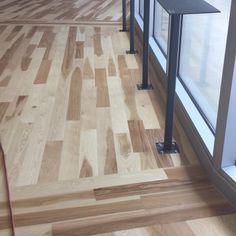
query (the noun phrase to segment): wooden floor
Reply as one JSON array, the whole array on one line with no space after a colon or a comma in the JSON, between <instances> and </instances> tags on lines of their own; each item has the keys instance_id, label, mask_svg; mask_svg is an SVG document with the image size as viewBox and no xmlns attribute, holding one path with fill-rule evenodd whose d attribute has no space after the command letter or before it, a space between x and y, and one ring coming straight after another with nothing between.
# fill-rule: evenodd
<instances>
[{"instance_id":1,"label":"wooden floor","mask_svg":"<svg viewBox=\"0 0 236 236\"><path fill-rule=\"evenodd\" d=\"M22 22L27 23L37 22L52 23L58 24L59 23L71 23L75 22L79 23L83 22L102 23L112 23L114 24L121 21L121 11L119 11L121 8L121 1L117 0L94 0L90 1L84 0L21 0L1 0L0 5L0 22L8 21L18 23Z\"/></svg>"},{"instance_id":2,"label":"wooden floor","mask_svg":"<svg viewBox=\"0 0 236 236\"><path fill-rule=\"evenodd\" d=\"M121 8L120 1L113 0L93 1L60 0L54 1L45 0L35 1L23 0L19 1L3 0L0 4L0 98L0 135L7 161L17 236L36 235L40 236L91 235L196 235L221 235L230 236L236 234L235 220L236 216L235 211L212 186L199 163L190 143L179 123L175 124L178 130L176 138L182 154L160 156L155 149L155 143L162 141L164 122L163 112L154 91L136 91L136 85L141 79L141 66L140 55L127 55L123 52L129 47L128 34L119 32L121 13L117 10ZM5 190L1 186L0 199L0 235L10 235ZM2 167L0 179L3 183Z\"/></svg>"}]
</instances>

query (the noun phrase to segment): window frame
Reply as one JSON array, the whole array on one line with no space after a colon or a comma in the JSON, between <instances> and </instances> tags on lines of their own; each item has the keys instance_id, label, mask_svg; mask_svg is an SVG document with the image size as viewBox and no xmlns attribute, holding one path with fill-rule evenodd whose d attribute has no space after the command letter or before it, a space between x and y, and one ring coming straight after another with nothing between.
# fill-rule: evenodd
<instances>
[{"instance_id":1,"label":"window frame","mask_svg":"<svg viewBox=\"0 0 236 236\"><path fill-rule=\"evenodd\" d=\"M141 0L137 1L139 2L138 7L139 16L140 16L143 21L144 19L144 18L141 11ZM144 13L144 8L143 11ZM142 0L144 1L146 0Z\"/></svg>"}]
</instances>

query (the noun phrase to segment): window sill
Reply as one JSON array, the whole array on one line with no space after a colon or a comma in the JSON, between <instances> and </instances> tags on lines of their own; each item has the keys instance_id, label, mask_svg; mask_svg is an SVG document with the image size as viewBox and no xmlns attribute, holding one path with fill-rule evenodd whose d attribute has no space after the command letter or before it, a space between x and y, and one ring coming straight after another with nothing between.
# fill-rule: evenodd
<instances>
[{"instance_id":1,"label":"window sill","mask_svg":"<svg viewBox=\"0 0 236 236\"><path fill-rule=\"evenodd\" d=\"M236 182L236 166L232 166L234 165L231 166L222 168L225 173Z\"/></svg>"}]
</instances>

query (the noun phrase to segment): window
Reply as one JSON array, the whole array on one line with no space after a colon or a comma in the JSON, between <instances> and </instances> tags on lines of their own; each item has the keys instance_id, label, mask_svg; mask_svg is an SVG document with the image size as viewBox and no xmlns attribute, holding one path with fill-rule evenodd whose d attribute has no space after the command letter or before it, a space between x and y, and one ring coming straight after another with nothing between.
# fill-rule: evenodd
<instances>
[{"instance_id":1,"label":"window","mask_svg":"<svg viewBox=\"0 0 236 236\"><path fill-rule=\"evenodd\" d=\"M139 13L143 20L144 16L144 0L140 0L139 3Z\"/></svg>"},{"instance_id":2,"label":"window","mask_svg":"<svg viewBox=\"0 0 236 236\"><path fill-rule=\"evenodd\" d=\"M153 36L157 43L166 57L167 54L167 50L168 34L169 19L169 15L167 13L156 0L155 0L154 11L154 23Z\"/></svg>"},{"instance_id":3,"label":"window","mask_svg":"<svg viewBox=\"0 0 236 236\"><path fill-rule=\"evenodd\" d=\"M190 95L211 129L214 132L216 125L219 98L225 51L229 17L231 0L206 0L211 4L220 10L221 14L192 15L185 16L183 17L182 36L179 75L183 84Z\"/></svg>"},{"instance_id":4,"label":"window","mask_svg":"<svg viewBox=\"0 0 236 236\"><path fill-rule=\"evenodd\" d=\"M235 50L236 52L235 41L236 37L229 36L227 48L225 64L224 63L225 68L223 76L224 79L222 84L223 84L221 92L219 110L219 114L217 128L216 144L215 145L214 159L220 160L216 162L219 163L224 171L236 182L236 146L234 145L234 141L236 137L235 128L236 130L236 124L235 120L236 116L236 63ZM231 23L230 32L235 35L235 25ZM232 17L236 18L235 16L232 16L231 22L235 22ZM230 69L233 67L233 70Z\"/></svg>"}]
</instances>

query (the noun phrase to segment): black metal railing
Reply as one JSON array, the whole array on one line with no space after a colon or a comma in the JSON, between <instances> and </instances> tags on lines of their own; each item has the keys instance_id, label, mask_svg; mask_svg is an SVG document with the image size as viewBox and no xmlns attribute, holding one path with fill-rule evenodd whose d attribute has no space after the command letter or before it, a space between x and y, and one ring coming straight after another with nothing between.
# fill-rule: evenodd
<instances>
[{"instance_id":1,"label":"black metal railing","mask_svg":"<svg viewBox=\"0 0 236 236\"><path fill-rule=\"evenodd\" d=\"M165 121L164 143L157 143L156 146L160 154L173 153L179 152L177 144L172 140L173 134L174 106L175 106L175 97L176 79L179 73L179 68L180 48L182 29L182 23L183 15L190 14L194 14L215 13L219 12L218 10L203 0L194 1L184 0L175 1L171 0L157 0L159 3L166 11L169 15L170 19L169 30L168 42L167 57L167 99ZM143 45L143 71L142 84L138 85L138 89L146 89L151 87L148 83L148 72L149 50L149 44L150 10L150 0L144 0L144 22ZM135 48L135 0L130 0L130 51L127 53L136 53Z\"/></svg>"}]
</instances>

